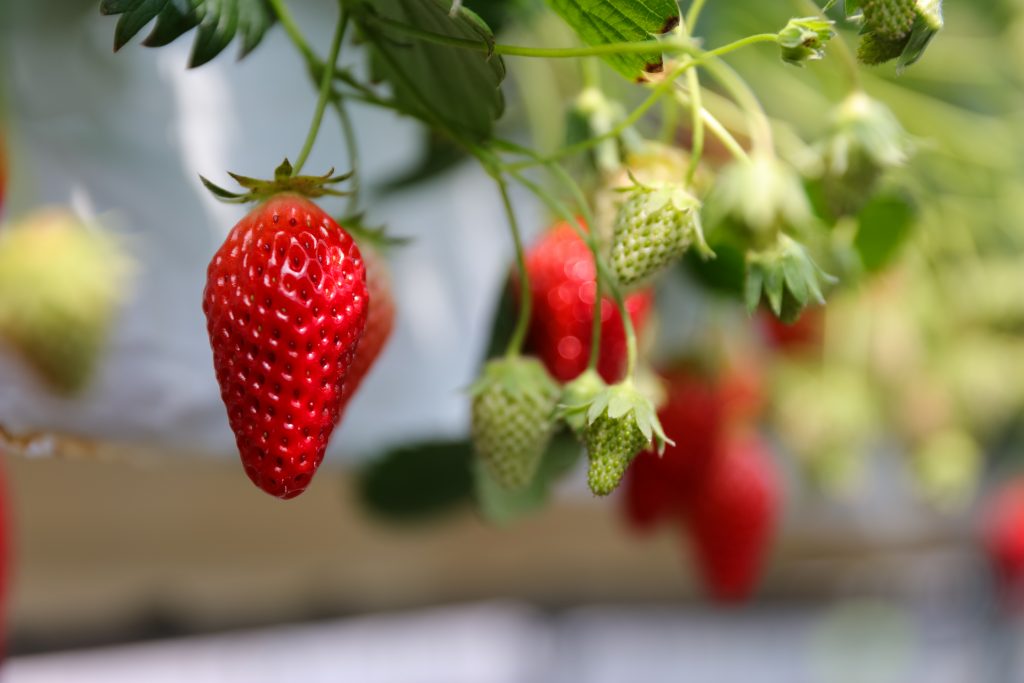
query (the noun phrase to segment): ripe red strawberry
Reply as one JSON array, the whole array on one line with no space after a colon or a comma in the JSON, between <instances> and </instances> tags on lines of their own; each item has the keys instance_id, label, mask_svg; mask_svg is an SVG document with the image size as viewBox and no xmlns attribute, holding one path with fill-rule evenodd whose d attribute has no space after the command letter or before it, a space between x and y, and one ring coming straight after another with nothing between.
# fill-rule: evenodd
<instances>
[{"instance_id":1,"label":"ripe red strawberry","mask_svg":"<svg viewBox=\"0 0 1024 683\"><path fill-rule=\"evenodd\" d=\"M580 375L587 366L592 334L596 269L587 245L567 222L561 222L539 240L527 254L527 270L530 278L533 305L528 343L529 350L540 358L554 378L564 383ZM621 320L611 299L604 296L601 305L602 334L598 370L605 382L613 383L620 379L625 370L626 358L626 339ZM650 290L642 290L626 298L626 307L638 332L644 327L652 306L653 296Z\"/></svg>"},{"instance_id":2,"label":"ripe red strawberry","mask_svg":"<svg viewBox=\"0 0 1024 683\"><path fill-rule=\"evenodd\" d=\"M982 520L982 539L987 556L1003 587L1009 589L1015 588L1019 591L1024 591L1024 478L1018 478L1004 484L991 495L984 508Z\"/></svg>"},{"instance_id":3,"label":"ripe red strawberry","mask_svg":"<svg viewBox=\"0 0 1024 683\"><path fill-rule=\"evenodd\" d=\"M708 590L715 599L727 602L739 602L749 598L761 574L768 550L776 529L780 502L779 483L772 460L764 443L753 434L735 434L723 442L721 452L717 454L691 506L687 524L696 564Z\"/></svg>"},{"instance_id":4,"label":"ripe red strawberry","mask_svg":"<svg viewBox=\"0 0 1024 683\"><path fill-rule=\"evenodd\" d=\"M298 194L282 193L262 202L235 226L210 263L203 304L207 320L217 378L246 473L255 484L272 495L287 499L303 493L320 463L342 407L343 389L366 324L368 299L365 270L360 252L349 234L314 204Z\"/></svg>"},{"instance_id":5,"label":"ripe red strawberry","mask_svg":"<svg viewBox=\"0 0 1024 683\"><path fill-rule=\"evenodd\" d=\"M395 315L395 307L391 289L391 279L387 263L383 256L372 247L364 247L362 251L365 266L368 297L368 309L365 329L353 360L343 387L343 410L357 390L386 344L393 330Z\"/></svg>"}]
</instances>

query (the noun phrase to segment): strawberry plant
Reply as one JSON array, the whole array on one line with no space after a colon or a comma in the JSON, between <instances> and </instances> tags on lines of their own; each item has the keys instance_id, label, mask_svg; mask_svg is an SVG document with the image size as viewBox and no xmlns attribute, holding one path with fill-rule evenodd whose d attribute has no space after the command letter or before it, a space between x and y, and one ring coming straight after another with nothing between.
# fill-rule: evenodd
<instances>
[{"instance_id":1,"label":"strawberry plant","mask_svg":"<svg viewBox=\"0 0 1024 683\"><path fill-rule=\"evenodd\" d=\"M824 59L836 33L833 19L809 2L812 15L793 19L783 27L706 49L695 32L705 2L692 2L685 16L676 1L557 0L549 6L579 36L582 47L521 46L499 43L486 22L466 5L445 0L339 0L337 26L325 59L316 54L282 0L177 3L103 0L100 11L116 16L115 51L152 23L143 45L157 47L195 31L190 67L201 67L238 37L243 58L279 23L302 57L319 95L307 138L294 166L283 164L269 181L233 175L246 192L234 193L203 180L218 198L231 202L264 202L234 229L211 264L205 302L215 366L246 470L256 483L273 494L288 498L304 490L347 403L387 337L393 309L387 292L367 292L362 257L346 232L307 200L342 194L335 184L349 177L300 176L329 106L345 130L350 164L359 158L347 106L357 101L419 119L436 136L473 159L493 178L506 210L517 255L518 316L503 358L489 361L473 391L473 442L490 475L510 489L526 488L536 474L549 436L560 418L570 420L590 451L593 491L610 494L635 456L653 442L665 443L651 393L637 379L641 368L637 329L646 317L650 294L625 291L665 276L691 248L708 261L716 256L703 235L702 203L708 195L713 230L746 256L745 300L751 311L762 303L785 323L795 322L809 303L824 304L825 289L837 282L816 265L810 244L818 223L797 171L778 154L771 124L751 87L723 61L728 54L771 42L790 65ZM580 132L573 141L553 151L522 146L501 136L497 124L505 112L508 69L519 59L581 60L583 81L575 112ZM903 161L883 106L867 99L852 76L849 110L827 147L832 175L863 177ZM923 46L915 17L938 23L938 8L866 3L860 13L867 33L906 48L901 64L914 62ZM565 223L528 254L524 249L509 186L522 185ZM715 78L744 115L749 148L705 106L700 70ZM605 91L598 59L649 93L631 112ZM610 388L567 392L577 402L556 414L557 382L571 381L586 370L598 370ZM654 157L682 153L677 172L642 179L650 170L629 161L647 147ZM641 124L657 103L673 116L663 123L663 140L647 139ZM362 74L339 59L356 36L369 54L369 71ZM709 134L734 158L728 165L703 158ZM690 143L674 149L680 110L689 110ZM359 211L359 168L353 168L349 212ZM574 174L565 163L582 156L585 162ZM625 173L632 184L616 187L612 179ZM521 357L536 352L548 368ZM850 58L841 38L837 50Z\"/></svg>"},{"instance_id":2,"label":"strawberry plant","mask_svg":"<svg viewBox=\"0 0 1024 683\"><path fill-rule=\"evenodd\" d=\"M1020 132L989 111L1018 112L1020 89L988 87L995 65L948 84L941 66L964 61L943 42L940 0L858 0L779 3L655 0L340 0L329 7L335 21L328 45L312 44L285 0L102 0L98 9L111 17L114 50L157 48L180 39L192 40L188 68L202 68L231 47L244 59L277 32L302 61L311 97L298 125L309 131L299 150L279 149L295 161L248 176L232 174L240 192L206 181L224 169L194 168L218 199L253 206L212 257L203 301L216 375L246 475L274 497L294 498L309 486L333 435L410 301L392 298L383 255L370 245L394 230L368 231L380 208L368 196L353 108L370 108L414 120L421 126L426 156L416 167L376 189L393 193L465 161L493 180L515 256L489 354L466 393L467 436L446 450L444 500L421 495L422 509L472 498L485 517L503 523L538 508L585 454L588 487L598 497L620 492L624 515L637 530L673 523L687 541L712 596L740 600L753 592L775 533L782 494L775 458L789 456L809 483L827 489L852 485L864 451L882 431L900 444L925 495L940 503L964 503L982 473L982 452L1024 409L1019 260L1021 176ZM33 246L14 221L0 248L0 336L62 394L82 390L95 365L117 302L119 260L97 239L88 258L55 246L33 259ZM415 457L439 457L435 445L403 448L366 474L367 501L401 498L381 478L409 476L427 485L432 472ZM333 169L303 170L325 121L336 120L346 144ZM91 259L108 261L89 289L75 280ZM685 317L698 329L682 342L665 331ZM537 225L522 226L528 202L543 209ZM74 343L69 351L52 342L59 328ZM10 295L30 281L37 300ZM759 427L773 430L777 443L755 435ZM85 303L64 306L70 291Z\"/></svg>"}]
</instances>

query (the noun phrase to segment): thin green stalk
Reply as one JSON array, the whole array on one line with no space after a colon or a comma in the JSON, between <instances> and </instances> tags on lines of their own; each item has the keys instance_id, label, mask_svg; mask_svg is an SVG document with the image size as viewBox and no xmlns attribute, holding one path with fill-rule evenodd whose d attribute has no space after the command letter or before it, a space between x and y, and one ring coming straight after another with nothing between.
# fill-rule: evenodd
<instances>
[{"instance_id":1,"label":"thin green stalk","mask_svg":"<svg viewBox=\"0 0 1024 683\"><path fill-rule=\"evenodd\" d=\"M704 127L701 112L703 108L701 86L697 69L691 69L686 74L688 87L691 94L691 146L690 155L686 177L686 184L692 187L704 150ZM695 0L687 17L687 21L681 24L679 30L688 38L692 38L692 28L699 14L702 3L701 0Z\"/></svg>"},{"instance_id":2,"label":"thin green stalk","mask_svg":"<svg viewBox=\"0 0 1024 683\"><path fill-rule=\"evenodd\" d=\"M701 117L706 127L723 145L736 159L743 161L749 161L749 156L740 144L724 125L706 108L702 107L700 110ZM681 90L677 90L676 97L683 105L689 106L691 101L688 95Z\"/></svg>"},{"instance_id":3,"label":"thin green stalk","mask_svg":"<svg viewBox=\"0 0 1024 683\"><path fill-rule=\"evenodd\" d=\"M530 282L526 266L525 253L518 224L512 204L509 196L507 183L500 174L494 174L494 178L499 188L513 238L520 279L520 302L519 313L513 333L506 351L506 357L512 357L518 355L521 351L527 333L532 310L532 300Z\"/></svg>"},{"instance_id":4,"label":"thin green stalk","mask_svg":"<svg viewBox=\"0 0 1024 683\"><path fill-rule=\"evenodd\" d=\"M830 44L835 45L851 88L855 90L862 90L861 72L854 54L841 33L837 32ZM818 5L812 0L794 0L794 4L811 15L827 18Z\"/></svg>"},{"instance_id":5,"label":"thin green stalk","mask_svg":"<svg viewBox=\"0 0 1024 683\"><path fill-rule=\"evenodd\" d=\"M754 151L769 156L775 156L773 134L769 119L759 100L746 82L730 66L719 60L705 62L703 66L730 94L737 103L746 113L749 123L751 141Z\"/></svg>"},{"instance_id":6,"label":"thin green stalk","mask_svg":"<svg viewBox=\"0 0 1024 683\"><path fill-rule=\"evenodd\" d=\"M670 89L675 78L693 65L693 61L688 61L679 67L667 78L656 86L647 98L627 116L615 126L605 133L563 148L545 157L536 157L529 161L509 165L507 170L519 170L550 162L588 150L606 140L616 138L641 118Z\"/></svg>"},{"instance_id":7,"label":"thin green stalk","mask_svg":"<svg viewBox=\"0 0 1024 683\"><path fill-rule=\"evenodd\" d=\"M391 29L408 37L436 44L491 54L524 57L554 59L635 54L668 54L717 55L757 42L777 41L777 34L759 34L747 37L729 44L725 52L714 50L704 53L691 43L666 40L653 40L562 48L545 48L499 44L491 44L487 42L453 37L418 28L402 22L373 14L366 14L365 19Z\"/></svg>"},{"instance_id":8,"label":"thin green stalk","mask_svg":"<svg viewBox=\"0 0 1024 683\"><path fill-rule=\"evenodd\" d=\"M679 126L679 116L680 110L676 98L667 98L662 101L662 123L659 138L662 143L666 145L672 145L675 140L677 130Z\"/></svg>"},{"instance_id":9,"label":"thin green stalk","mask_svg":"<svg viewBox=\"0 0 1024 683\"><path fill-rule=\"evenodd\" d=\"M282 0L268 0L268 1L278 20L291 40L302 54L306 61L308 67L316 63L317 59L314 53L306 41L302 33L287 7Z\"/></svg>"},{"instance_id":10,"label":"thin green stalk","mask_svg":"<svg viewBox=\"0 0 1024 683\"><path fill-rule=\"evenodd\" d=\"M325 71L321 78L319 95L316 107L305 142L294 164L292 175L297 177L309 156L318 135L326 107L331 97L334 72L339 54L343 38L348 25L348 15L342 9L331 45Z\"/></svg>"},{"instance_id":11,"label":"thin green stalk","mask_svg":"<svg viewBox=\"0 0 1024 683\"><path fill-rule=\"evenodd\" d=\"M692 137L690 157L686 177L686 184L692 187L704 149L704 122L702 114L703 108L700 83L696 70L691 70L687 73L688 85L691 95L691 117Z\"/></svg>"},{"instance_id":12,"label":"thin green stalk","mask_svg":"<svg viewBox=\"0 0 1024 683\"><path fill-rule=\"evenodd\" d=\"M358 206L361 189L361 174L359 173L360 157L358 145L353 124L346 104L342 98L333 98L333 105L340 122L348 156L349 167L352 172L351 188L346 207L346 214L353 215Z\"/></svg>"},{"instance_id":13,"label":"thin green stalk","mask_svg":"<svg viewBox=\"0 0 1024 683\"><path fill-rule=\"evenodd\" d=\"M685 22L691 33L694 29L699 18L701 12L705 3L705 0L693 0L693 1L686 16Z\"/></svg>"},{"instance_id":14,"label":"thin green stalk","mask_svg":"<svg viewBox=\"0 0 1024 683\"><path fill-rule=\"evenodd\" d=\"M673 86L676 79L694 66L707 63L717 57L753 44L764 42L777 42L777 34L757 34L733 42L718 48L687 59L652 89L648 97L627 116L609 131L603 134L560 149L545 157L539 157L534 160L509 165L509 170L520 170L584 152L606 140L617 137L641 119Z\"/></svg>"},{"instance_id":15,"label":"thin green stalk","mask_svg":"<svg viewBox=\"0 0 1024 683\"><path fill-rule=\"evenodd\" d=\"M427 30L376 14L367 13L363 19L408 37L435 44L500 55L542 58L571 58L631 54L652 54L684 52L693 46L676 45L656 40L615 43L592 46L583 46L567 48L543 48L489 43L485 41L454 37Z\"/></svg>"}]
</instances>

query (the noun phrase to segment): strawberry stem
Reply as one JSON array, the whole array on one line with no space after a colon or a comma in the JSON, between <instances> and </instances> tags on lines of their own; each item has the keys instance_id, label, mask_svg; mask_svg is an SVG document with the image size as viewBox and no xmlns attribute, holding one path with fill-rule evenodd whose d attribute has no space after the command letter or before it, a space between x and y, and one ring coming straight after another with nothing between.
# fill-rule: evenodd
<instances>
[{"instance_id":1,"label":"strawberry stem","mask_svg":"<svg viewBox=\"0 0 1024 683\"><path fill-rule=\"evenodd\" d=\"M348 25L348 16L341 7L339 2L340 13L335 33L333 37L328 58L321 78L320 89L317 103L306 139L293 167L292 175L297 176L307 160L317 138L325 110L332 93L331 88L333 82L336 65L344 35Z\"/></svg>"},{"instance_id":2,"label":"strawberry stem","mask_svg":"<svg viewBox=\"0 0 1024 683\"><path fill-rule=\"evenodd\" d=\"M686 25L688 26L691 34L695 26L705 3L705 0L694 0L689 9L685 19Z\"/></svg>"},{"instance_id":3,"label":"strawberry stem","mask_svg":"<svg viewBox=\"0 0 1024 683\"><path fill-rule=\"evenodd\" d=\"M701 107L699 111L702 119L707 130L714 134L722 144L736 159L746 162L750 161L749 156L742 146L722 123L705 107ZM676 96L680 103L690 107L691 101L690 96L681 89L677 89Z\"/></svg>"},{"instance_id":4,"label":"strawberry stem","mask_svg":"<svg viewBox=\"0 0 1024 683\"><path fill-rule=\"evenodd\" d=\"M518 316L514 330L506 351L506 357L514 357L520 353L524 342L532 312L531 290L529 277L526 266L525 253L518 224L510 198L507 183L501 175L496 173L493 176L498 186L513 238L520 281L520 303Z\"/></svg>"},{"instance_id":5,"label":"strawberry stem","mask_svg":"<svg viewBox=\"0 0 1024 683\"><path fill-rule=\"evenodd\" d=\"M842 35L838 31L829 44L835 45L852 90L862 90L861 74L853 52ZM812 0L794 0L794 4L811 15L816 16L827 17L822 9Z\"/></svg>"},{"instance_id":6,"label":"strawberry stem","mask_svg":"<svg viewBox=\"0 0 1024 683\"><path fill-rule=\"evenodd\" d=\"M750 87L737 72L722 60L712 60L705 63L704 67L728 92L747 116L750 137L753 150L772 158L775 154L773 135L771 124L763 107Z\"/></svg>"},{"instance_id":7,"label":"strawberry stem","mask_svg":"<svg viewBox=\"0 0 1024 683\"><path fill-rule=\"evenodd\" d=\"M702 115L703 105L701 88L698 71L691 68L686 74L691 103L691 126L692 130L690 155L686 177L686 186L692 187L697 170L703 154L704 146L704 123ZM677 30L686 38L691 38L692 27L689 23L690 19L696 20L701 8L702 2L699 0L693 4L685 22L681 22Z\"/></svg>"}]
</instances>

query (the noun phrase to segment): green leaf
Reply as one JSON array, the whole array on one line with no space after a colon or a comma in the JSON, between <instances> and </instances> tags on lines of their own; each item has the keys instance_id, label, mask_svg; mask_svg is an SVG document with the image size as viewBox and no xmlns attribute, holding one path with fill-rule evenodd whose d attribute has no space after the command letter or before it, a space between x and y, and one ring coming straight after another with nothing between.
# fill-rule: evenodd
<instances>
[{"instance_id":1,"label":"green leaf","mask_svg":"<svg viewBox=\"0 0 1024 683\"><path fill-rule=\"evenodd\" d=\"M343 0L369 47L375 73L392 84L395 102L405 113L420 119L458 139L484 140L491 135L494 122L503 114L505 103L501 87L506 68L502 59L488 51L495 42L490 28L476 15L463 7L452 17L450 0ZM410 35L412 31L426 32L440 39L476 43L481 46L481 51L443 44L418 36ZM411 30L403 30L396 25L404 25Z\"/></svg>"},{"instance_id":2,"label":"green leaf","mask_svg":"<svg viewBox=\"0 0 1024 683\"><path fill-rule=\"evenodd\" d=\"M577 439L565 430L554 436L541 462L536 476L529 486L522 490L511 491L503 487L492 478L485 465L477 459L474 468L476 484L476 498L480 511L484 518L495 524L506 525L541 508L548 500L552 486L565 474L574 467L582 453L582 449Z\"/></svg>"},{"instance_id":3,"label":"green leaf","mask_svg":"<svg viewBox=\"0 0 1024 683\"><path fill-rule=\"evenodd\" d=\"M910 198L900 193L887 193L875 197L862 209L858 216L858 231L854 241L854 245L867 272L875 272L887 266L896 255L910 234L917 215L917 208Z\"/></svg>"},{"instance_id":4,"label":"green leaf","mask_svg":"<svg viewBox=\"0 0 1024 683\"><path fill-rule=\"evenodd\" d=\"M548 0L548 4L573 28L584 42L593 46L612 43L646 41L670 31L680 23L679 8L676 0ZM664 62L659 54L635 55L609 55L604 58L624 76L635 81L647 81L648 74L662 72Z\"/></svg>"},{"instance_id":5,"label":"green leaf","mask_svg":"<svg viewBox=\"0 0 1024 683\"><path fill-rule=\"evenodd\" d=\"M190 68L202 65L220 54L237 34L241 35L241 57L245 56L258 45L275 18L267 0L104 0L100 5L101 14L120 16L115 30L114 49L119 50L155 18L155 24L142 44L148 47L160 47L169 44L182 35L198 27L189 63Z\"/></svg>"},{"instance_id":6,"label":"green leaf","mask_svg":"<svg viewBox=\"0 0 1024 683\"><path fill-rule=\"evenodd\" d=\"M426 519L448 511L454 507L471 500L473 489L472 463L474 450L468 440L449 442L431 442L399 448L370 463L357 473L356 486L360 499L368 509L376 515L396 521L414 521Z\"/></svg>"},{"instance_id":7,"label":"green leaf","mask_svg":"<svg viewBox=\"0 0 1024 683\"><path fill-rule=\"evenodd\" d=\"M715 260L705 260L698 252L690 251L685 255L678 272L685 273L693 278L704 287L719 294L738 299L742 298L746 276L746 266L743 252L736 245L725 242L717 242L710 245L716 255Z\"/></svg>"}]
</instances>

